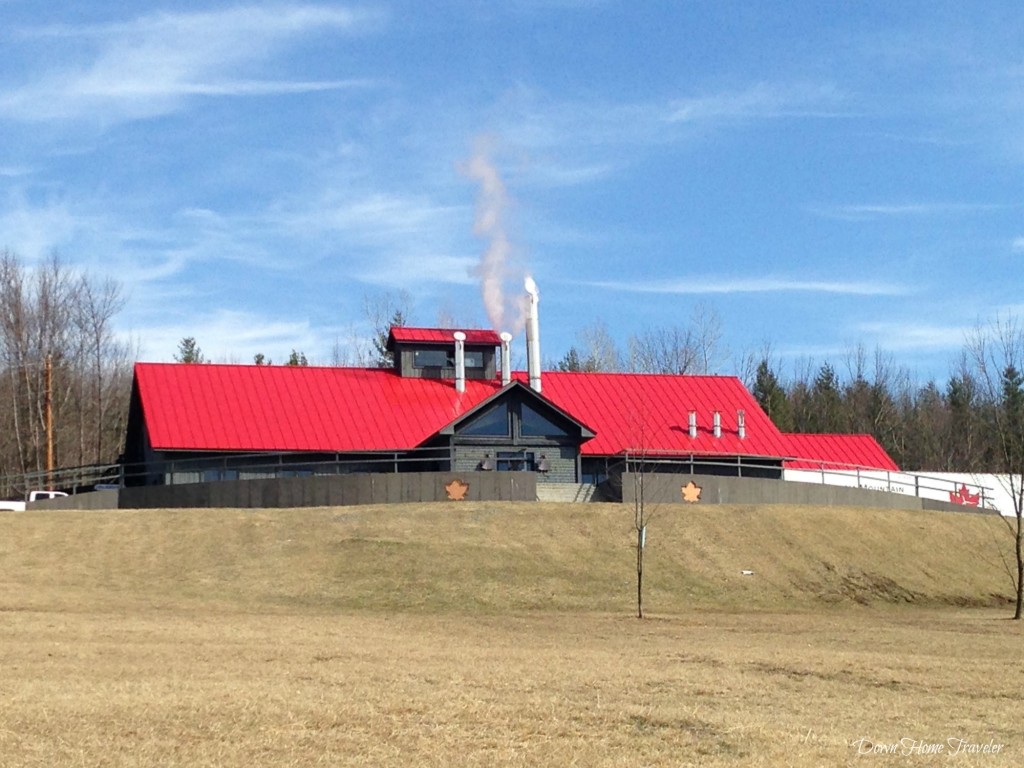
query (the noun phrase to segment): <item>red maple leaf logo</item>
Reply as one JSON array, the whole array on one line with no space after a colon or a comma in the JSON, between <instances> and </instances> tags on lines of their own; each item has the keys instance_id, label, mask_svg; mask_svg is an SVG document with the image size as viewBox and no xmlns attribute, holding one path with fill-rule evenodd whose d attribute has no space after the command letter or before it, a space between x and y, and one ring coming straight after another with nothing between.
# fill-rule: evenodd
<instances>
[{"instance_id":1,"label":"red maple leaf logo","mask_svg":"<svg viewBox=\"0 0 1024 768\"><path fill-rule=\"evenodd\" d=\"M963 483L958 491L951 491L949 494L951 503L972 506L978 506L980 499L980 493L976 494L971 494Z\"/></svg>"}]
</instances>

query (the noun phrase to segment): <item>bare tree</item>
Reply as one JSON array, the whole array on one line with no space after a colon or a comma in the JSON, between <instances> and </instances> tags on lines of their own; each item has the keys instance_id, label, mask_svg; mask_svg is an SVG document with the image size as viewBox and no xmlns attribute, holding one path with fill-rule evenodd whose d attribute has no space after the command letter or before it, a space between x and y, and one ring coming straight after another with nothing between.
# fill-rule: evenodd
<instances>
[{"instance_id":1,"label":"bare tree","mask_svg":"<svg viewBox=\"0 0 1024 768\"><path fill-rule=\"evenodd\" d=\"M59 411L70 395L71 385L66 372L73 350L71 316L77 301L78 284L56 254L29 273L13 253L6 250L0 258L0 333L2 337L2 361L8 372L11 426L17 445L17 464L21 472L40 471L54 454L51 426L54 404Z\"/></svg>"},{"instance_id":2,"label":"bare tree","mask_svg":"<svg viewBox=\"0 0 1024 768\"><path fill-rule=\"evenodd\" d=\"M583 329L576 335L579 343L587 369L592 371L615 372L621 370L621 359L615 342L606 324L602 320L598 320Z\"/></svg>"},{"instance_id":3,"label":"bare tree","mask_svg":"<svg viewBox=\"0 0 1024 768\"><path fill-rule=\"evenodd\" d=\"M1007 524L1014 539L1016 567L1014 576L1015 598L1014 620L1020 620L1024 614L1024 373L1024 329L1016 316L996 317L988 329L978 327L968 339L968 349L978 374L978 380L986 390L991 404L992 426L998 443L1001 481L1012 500L1014 519Z\"/></svg>"},{"instance_id":4,"label":"bare tree","mask_svg":"<svg viewBox=\"0 0 1024 768\"><path fill-rule=\"evenodd\" d=\"M636 537L635 543L636 563L636 599L638 620L644 618L643 590L646 543L648 526L656 508L648 503L646 495L646 486L651 468L649 452L649 414L646 403L641 401L633 412L631 430L633 434L633 446L625 452L624 470L630 474L633 492L633 526Z\"/></svg>"},{"instance_id":5,"label":"bare tree","mask_svg":"<svg viewBox=\"0 0 1024 768\"><path fill-rule=\"evenodd\" d=\"M688 327L673 326L651 329L630 337L628 344L628 369L635 372L669 374L708 374L716 370L727 354L721 346L722 331L720 318L714 310L703 304L698 304L694 309Z\"/></svg>"},{"instance_id":6,"label":"bare tree","mask_svg":"<svg viewBox=\"0 0 1024 768\"><path fill-rule=\"evenodd\" d=\"M372 339L356 324L351 324L345 332L346 338L336 337L331 351L330 364L334 366L345 367L349 366L368 367L374 367L375 351Z\"/></svg>"},{"instance_id":7,"label":"bare tree","mask_svg":"<svg viewBox=\"0 0 1024 768\"><path fill-rule=\"evenodd\" d=\"M386 368L392 367L393 363L391 352L387 350L387 341L391 327L407 325L411 321L413 302L411 295L404 289L395 294L389 292L372 295L365 295L363 299L363 307L366 318L372 328L371 340L375 357L371 364L377 367Z\"/></svg>"},{"instance_id":8,"label":"bare tree","mask_svg":"<svg viewBox=\"0 0 1024 768\"><path fill-rule=\"evenodd\" d=\"M644 556L646 545L647 526L650 520L650 510L647 505L645 494L645 482L647 475L647 468L646 455L642 452L632 456L631 469L634 488L633 510L634 514L633 523L636 536L636 579L637 619L644 619L643 601ZM630 466L629 458L626 467Z\"/></svg>"},{"instance_id":9,"label":"bare tree","mask_svg":"<svg viewBox=\"0 0 1024 768\"><path fill-rule=\"evenodd\" d=\"M715 310L702 302L694 308L691 318L698 368L695 372L704 375L710 374L716 371L721 363L727 356L727 350L722 347L722 338L723 334L721 319Z\"/></svg>"},{"instance_id":10,"label":"bare tree","mask_svg":"<svg viewBox=\"0 0 1024 768\"><path fill-rule=\"evenodd\" d=\"M676 326L666 328L650 329L640 334L631 336L628 344L629 370L641 373L680 374L695 373L700 359L696 341L692 332Z\"/></svg>"},{"instance_id":11,"label":"bare tree","mask_svg":"<svg viewBox=\"0 0 1024 768\"><path fill-rule=\"evenodd\" d=\"M129 345L116 339L112 326L113 319L124 305L120 284L111 279L97 283L82 275L80 279L73 318L80 349L79 401L81 454L80 463L98 463L104 461L105 447L111 439L118 446L124 435L110 435L110 425L119 426L120 419L110 417L126 410L130 373ZM95 451L90 453L85 446L88 434L93 436Z\"/></svg>"},{"instance_id":12,"label":"bare tree","mask_svg":"<svg viewBox=\"0 0 1024 768\"><path fill-rule=\"evenodd\" d=\"M25 490L14 477L62 466L109 462L115 459L122 446L131 376L129 347L116 339L111 322L122 305L119 286L114 281L98 282L65 266L56 254L33 268L25 267L14 253L0 252L0 400L7 404L0 411L0 475L6 478L2 491L9 494Z\"/></svg>"}]
</instances>

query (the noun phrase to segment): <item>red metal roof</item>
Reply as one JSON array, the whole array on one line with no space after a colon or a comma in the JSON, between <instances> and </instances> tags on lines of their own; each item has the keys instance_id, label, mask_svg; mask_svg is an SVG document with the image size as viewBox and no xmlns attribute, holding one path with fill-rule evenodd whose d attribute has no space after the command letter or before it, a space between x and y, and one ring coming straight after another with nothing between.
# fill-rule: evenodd
<instances>
[{"instance_id":1,"label":"red metal roof","mask_svg":"<svg viewBox=\"0 0 1024 768\"><path fill-rule=\"evenodd\" d=\"M390 350L394 342L411 343L454 343L453 335L458 329L430 328L402 327L391 327L387 346ZM470 345L481 345L498 346L501 342L500 336L492 330L470 329L461 331L466 334L465 344Z\"/></svg>"},{"instance_id":2,"label":"red metal roof","mask_svg":"<svg viewBox=\"0 0 1024 768\"><path fill-rule=\"evenodd\" d=\"M451 381L404 378L384 369L194 364L136 364L135 375L150 442L156 450L265 451L323 451L330 452L400 450L414 447L500 388L497 381L467 381L466 393L456 393Z\"/></svg>"},{"instance_id":3,"label":"red metal roof","mask_svg":"<svg viewBox=\"0 0 1024 768\"><path fill-rule=\"evenodd\" d=\"M582 455L613 455L628 450L644 450L649 453L691 453L705 455L787 456L789 447L780 433L738 378L721 376L690 376L614 373L579 373L545 372L542 377L542 393L595 431L596 437L582 445ZM697 413L697 437L690 439L688 425L689 411ZM739 410L745 411L746 438L739 438L737 424ZM721 414L721 438L713 435L713 415L716 410Z\"/></svg>"},{"instance_id":4,"label":"red metal roof","mask_svg":"<svg viewBox=\"0 0 1024 768\"><path fill-rule=\"evenodd\" d=\"M157 450L226 451L296 451L341 452L407 450L419 445L501 389L499 380L467 380L465 393L458 393L450 380L403 378L389 369L235 365L139 363L135 368L136 383L151 446ZM581 449L584 456L614 455L629 450L644 450L651 454L733 455L804 458L896 469L895 464L870 436L782 435L737 377L544 372L541 396L596 433ZM697 437L689 438L688 412L697 412ZM746 438L738 436L737 412L745 411ZM721 413L722 436L713 436L713 412ZM527 374L518 371L513 378L525 383Z\"/></svg>"},{"instance_id":5,"label":"red metal roof","mask_svg":"<svg viewBox=\"0 0 1024 768\"><path fill-rule=\"evenodd\" d=\"M899 467L871 435L863 434L792 434L783 435L791 447L790 455L800 460L786 462L785 467L793 469L819 469L823 468L840 469L856 467L898 471Z\"/></svg>"}]
</instances>

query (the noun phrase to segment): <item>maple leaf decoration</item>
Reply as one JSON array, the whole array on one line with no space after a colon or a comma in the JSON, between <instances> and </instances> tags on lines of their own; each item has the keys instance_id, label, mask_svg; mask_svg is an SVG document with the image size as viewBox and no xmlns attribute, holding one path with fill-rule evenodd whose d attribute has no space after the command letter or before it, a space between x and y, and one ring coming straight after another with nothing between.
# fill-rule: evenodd
<instances>
[{"instance_id":1,"label":"maple leaf decoration","mask_svg":"<svg viewBox=\"0 0 1024 768\"><path fill-rule=\"evenodd\" d=\"M963 483L958 491L951 491L949 494L951 503L972 506L979 506L980 497L980 493L976 494L971 494Z\"/></svg>"},{"instance_id":2,"label":"maple leaf decoration","mask_svg":"<svg viewBox=\"0 0 1024 768\"><path fill-rule=\"evenodd\" d=\"M444 486L447 493L448 499L458 501L464 500L470 486L467 484L456 478Z\"/></svg>"},{"instance_id":3,"label":"maple leaf decoration","mask_svg":"<svg viewBox=\"0 0 1024 768\"><path fill-rule=\"evenodd\" d=\"M683 500L688 503L695 503L699 501L701 496L702 488L694 483L692 480L686 485L681 487L681 491Z\"/></svg>"}]
</instances>

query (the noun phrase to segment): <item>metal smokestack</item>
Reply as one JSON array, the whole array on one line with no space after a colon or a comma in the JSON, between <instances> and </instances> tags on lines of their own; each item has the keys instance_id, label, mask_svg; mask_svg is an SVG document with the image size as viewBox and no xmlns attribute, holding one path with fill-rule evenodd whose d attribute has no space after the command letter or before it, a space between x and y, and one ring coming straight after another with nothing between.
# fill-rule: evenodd
<instances>
[{"instance_id":1,"label":"metal smokestack","mask_svg":"<svg viewBox=\"0 0 1024 768\"><path fill-rule=\"evenodd\" d=\"M466 387L465 368L465 356L464 345L466 338L466 334L460 331L456 331L453 335L455 342L455 389L460 393L465 392Z\"/></svg>"},{"instance_id":2,"label":"metal smokestack","mask_svg":"<svg viewBox=\"0 0 1024 768\"><path fill-rule=\"evenodd\" d=\"M501 382L503 386L508 385L511 380L510 346L513 336L507 332L500 333L501 345Z\"/></svg>"},{"instance_id":3,"label":"metal smokestack","mask_svg":"<svg viewBox=\"0 0 1024 768\"><path fill-rule=\"evenodd\" d=\"M527 362L529 385L535 392L541 393L541 361L540 356L538 311L539 295L536 284L528 274L524 282L528 297L526 323Z\"/></svg>"}]
</instances>

